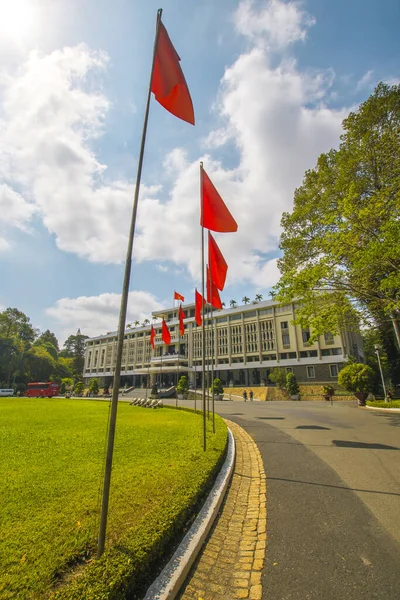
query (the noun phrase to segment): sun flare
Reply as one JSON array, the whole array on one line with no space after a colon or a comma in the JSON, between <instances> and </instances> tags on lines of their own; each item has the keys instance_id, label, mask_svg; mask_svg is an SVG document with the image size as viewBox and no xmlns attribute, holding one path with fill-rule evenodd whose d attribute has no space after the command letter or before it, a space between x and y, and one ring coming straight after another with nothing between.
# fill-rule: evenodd
<instances>
[{"instance_id":1,"label":"sun flare","mask_svg":"<svg viewBox=\"0 0 400 600\"><path fill-rule=\"evenodd\" d=\"M33 0L0 0L0 41L5 40L13 41L17 43L23 42L29 35L36 23L36 12Z\"/></svg>"}]
</instances>

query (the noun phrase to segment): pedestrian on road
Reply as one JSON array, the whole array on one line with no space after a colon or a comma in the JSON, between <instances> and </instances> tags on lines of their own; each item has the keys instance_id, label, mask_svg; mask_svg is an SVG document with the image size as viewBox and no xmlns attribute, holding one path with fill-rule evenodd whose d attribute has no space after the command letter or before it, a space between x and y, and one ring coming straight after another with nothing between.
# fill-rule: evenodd
<instances>
[{"instance_id":1,"label":"pedestrian on road","mask_svg":"<svg viewBox=\"0 0 400 600\"><path fill-rule=\"evenodd\" d=\"M250 401L253 401L253 392L254 391L250 390L249 395Z\"/></svg>"},{"instance_id":2,"label":"pedestrian on road","mask_svg":"<svg viewBox=\"0 0 400 600\"><path fill-rule=\"evenodd\" d=\"M243 392L243 398L246 403L247 400L247 393L245 389Z\"/></svg>"}]
</instances>

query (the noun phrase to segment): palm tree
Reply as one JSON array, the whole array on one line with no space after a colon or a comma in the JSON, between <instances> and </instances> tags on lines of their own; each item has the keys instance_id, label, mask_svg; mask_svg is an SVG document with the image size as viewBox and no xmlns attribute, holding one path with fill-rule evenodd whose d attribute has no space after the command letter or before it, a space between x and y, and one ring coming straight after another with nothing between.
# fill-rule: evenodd
<instances>
[{"instance_id":1,"label":"palm tree","mask_svg":"<svg viewBox=\"0 0 400 600\"><path fill-rule=\"evenodd\" d=\"M230 301L230 305L233 309L234 308L237 306L237 302L235 300L231 299Z\"/></svg>"},{"instance_id":2,"label":"palm tree","mask_svg":"<svg viewBox=\"0 0 400 600\"><path fill-rule=\"evenodd\" d=\"M127 330L128 329L132 328L132 323L128 323L126 326Z\"/></svg>"},{"instance_id":3,"label":"palm tree","mask_svg":"<svg viewBox=\"0 0 400 600\"><path fill-rule=\"evenodd\" d=\"M135 320L134 323L135 326L139 326L140 322L139 320Z\"/></svg>"},{"instance_id":4,"label":"palm tree","mask_svg":"<svg viewBox=\"0 0 400 600\"><path fill-rule=\"evenodd\" d=\"M149 324L150 324L150 320L149 319L145 319L143 322L144 327L145 326Z\"/></svg>"},{"instance_id":5,"label":"palm tree","mask_svg":"<svg viewBox=\"0 0 400 600\"><path fill-rule=\"evenodd\" d=\"M245 295L242 299L242 302L247 305L250 301L250 300L251 299L246 296Z\"/></svg>"},{"instance_id":6,"label":"palm tree","mask_svg":"<svg viewBox=\"0 0 400 600\"><path fill-rule=\"evenodd\" d=\"M226 304L227 303L223 302L221 303L223 308L225 308Z\"/></svg>"},{"instance_id":7,"label":"palm tree","mask_svg":"<svg viewBox=\"0 0 400 600\"><path fill-rule=\"evenodd\" d=\"M263 300L263 298L262 294L256 294L255 299L258 303L259 302Z\"/></svg>"}]
</instances>

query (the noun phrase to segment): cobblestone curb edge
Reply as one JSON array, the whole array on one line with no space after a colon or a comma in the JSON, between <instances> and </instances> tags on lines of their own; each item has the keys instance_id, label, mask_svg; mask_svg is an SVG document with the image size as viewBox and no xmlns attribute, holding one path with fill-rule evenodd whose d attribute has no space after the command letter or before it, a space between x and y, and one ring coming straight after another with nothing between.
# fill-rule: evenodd
<instances>
[{"instance_id":1,"label":"cobblestone curb edge","mask_svg":"<svg viewBox=\"0 0 400 600\"><path fill-rule=\"evenodd\" d=\"M157 578L148 589L144 600L173 600L180 590L213 524L226 493L230 481L234 471L236 451L234 438L230 429L228 429L228 447L227 456L210 494L191 527L169 562Z\"/></svg>"}]
</instances>

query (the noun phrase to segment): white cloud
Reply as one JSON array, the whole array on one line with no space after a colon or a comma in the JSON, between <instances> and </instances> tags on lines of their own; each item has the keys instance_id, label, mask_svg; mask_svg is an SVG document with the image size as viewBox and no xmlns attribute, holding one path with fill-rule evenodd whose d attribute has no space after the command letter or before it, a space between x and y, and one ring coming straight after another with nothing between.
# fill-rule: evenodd
<instances>
[{"instance_id":1,"label":"white cloud","mask_svg":"<svg viewBox=\"0 0 400 600\"><path fill-rule=\"evenodd\" d=\"M276 261L264 257L275 256L282 211L291 209L294 188L300 184L305 170L314 166L319 154L338 144L342 120L347 111L332 110L325 103L331 94L334 75L331 71L301 72L294 59L286 57L271 64L270 47L282 49L297 40L303 40L312 21L298 3L274 0L258 11L252 2L243 0L234 18L238 29L250 39L253 47L243 54L227 69L221 82L216 109L220 117L220 126L208 136L208 153L190 161L183 148L175 148L164 159L165 170L171 175L172 187L167 195L159 185L142 185L134 250L134 260L173 261L179 269L186 267L195 281L199 282L200 264L199 189L199 161L203 159L205 167L239 224L238 234L215 235L229 265L228 283L249 282L259 289L271 286L277 279ZM80 45L54 52L46 57L33 53L14 78L2 77L4 97L0 122L0 177L6 185L15 185L19 195L12 221L16 226L26 226L17 207L37 207L45 225L54 235L59 247L95 262L116 263L124 260L133 195L133 185L127 180L111 181L107 179L106 165L100 164L92 149L93 142L102 132L109 103L103 94L95 91L100 87L96 78L107 63L107 56ZM230 170L212 156L214 149L232 143L238 150L238 164ZM260 36L268 42L259 44Z\"/></svg>"},{"instance_id":2,"label":"white cloud","mask_svg":"<svg viewBox=\"0 0 400 600\"><path fill-rule=\"evenodd\" d=\"M26 231L26 226L37 209L33 204L26 202L24 198L10 187L8 185L0 183L0 228L4 229L9 226L15 226L22 230Z\"/></svg>"},{"instance_id":3,"label":"white cloud","mask_svg":"<svg viewBox=\"0 0 400 600\"><path fill-rule=\"evenodd\" d=\"M264 4L263 8L256 10L254 0L243 0L240 4L234 16L234 22L238 32L254 40L262 41L267 44L269 48L280 50L297 41L304 41L306 37L308 28L315 24L315 19L302 10L300 2L284 2L280 0L270 0Z\"/></svg>"},{"instance_id":4,"label":"white cloud","mask_svg":"<svg viewBox=\"0 0 400 600\"><path fill-rule=\"evenodd\" d=\"M373 74L373 70L368 70L360 79L357 83L355 88L356 92L357 92L364 89L369 88L373 86L373 82L372 78Z\"/></svg>"},{"instance_id":5,"label":"white cloud","mask_svg":"<svg viewBox=\"0 0 400 600\"><path fill-rule=\"evenodd\" d=\"M46 309L47 315L53 318L59 325L57 331L58 336L64 341L66 337L80 328L83 334L91 336L101 335L108 331L116 331L118 323L121 295L113 293L106 293L96 296L84 296L76 298L60 298L54 306ZM133 291L129 293L127 316L127 323L132 323L136 320L142 321L147 318L151 319L151 312L162 308L161 303L150 293L143 291Z\"/></svg>"},{"instance_id":6,"label":"white cloud","mask_svg":"<svg viewBox=\"0 0 400 600\"><path fill-rule=\"evenodd\" d=\"M165 265L160 264L156 264L156 269L161 272L164 273L165 273L169 272L169 268Z\"/></svg>"},{"instance_id":7,"label":"white cloud","mask_svg":"<svg viewBox=\"0 0 400 600\"><path fill-rule=\"evenodd\" d=\"M11 205L14 209L8 213L7 225L23 226L34 212L34 202L48 230L55 235L57 245L63 250L75 253L92 261L108 263L120 262L124 257L133 196L133 185L126 181L107 181L104 176L107 167L99 163L91 148L92 141L101 135L109 103L104 95L96 91L96 73L105 68L108 59L105 53L90 51L84 44L56 51L46 56L33 52L14 77L3 76L0 82L3 88L3 100L0 121L1 140L0 145L0 178L21 191L20 196L14 192ZM140 192L143 196L157 189L144 186Z\"/></svg>"}]
</instances>

